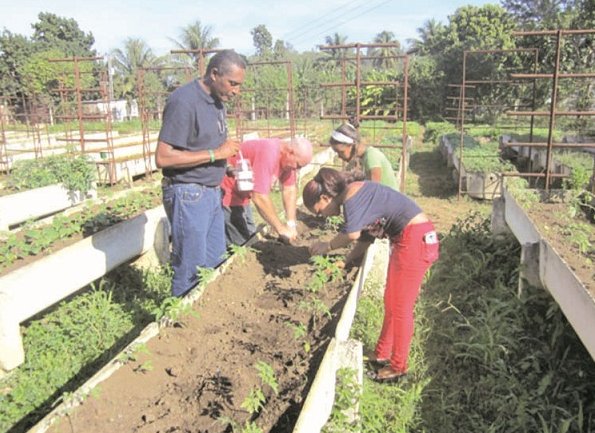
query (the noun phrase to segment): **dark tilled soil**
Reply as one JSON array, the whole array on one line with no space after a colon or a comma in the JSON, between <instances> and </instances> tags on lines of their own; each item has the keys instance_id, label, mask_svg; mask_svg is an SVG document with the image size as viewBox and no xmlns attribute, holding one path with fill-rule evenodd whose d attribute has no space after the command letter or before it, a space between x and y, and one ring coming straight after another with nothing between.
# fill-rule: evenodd
<instances>
[{"instance_id":1,"label":"dark tilled soil","mask_svg":"<svg viewBox=\"0 0 595 433\"><path fill-rule=\"evenodd\" d=\"M252 389L261 388L267 398L264 408L251 419L266 432L291 432L319 362L332 335L339 310L353 282L331 283L315 295L305 290L312 277L313 270L306 247L317 233L315 228L304 226L300 228L304 234L299 244L292 246L282 244L275 240L260 241L253 245L255 251L242 260L235 260L223 275L207 286L203 295L194 306L195 315L185 317L179 325L163 329L159 336L147 343L148 353L139 353L137 359L129 361L99 386L99 390L55 424L49 431L90 433L109 432L186 432L219 433L231 431L229 424L220 420L224 416L243 424L250 416L241 405ZM255 365L262 361L273 367L278 385L278 395L268 386L261 383ZM314 315L307 307L315 297L321 299L332 313L332 318L322 314ZM296 325L301 322L308 327L308 336L298 339L294 338L294 332L289 323ZM307 341L310 347L308 352L303 344Z\"/></svg>"}]
</instances>

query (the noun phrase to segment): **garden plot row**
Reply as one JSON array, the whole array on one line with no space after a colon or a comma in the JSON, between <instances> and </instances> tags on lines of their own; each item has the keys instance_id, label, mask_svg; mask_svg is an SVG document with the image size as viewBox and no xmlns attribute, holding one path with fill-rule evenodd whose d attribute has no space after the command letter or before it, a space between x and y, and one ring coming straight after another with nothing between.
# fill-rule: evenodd
<instances>
[{"instance_id":1,"label":"garden plot row","mask_svg":"<svg viewBox=\"0 0 595 433\"><path fill-rule=\"evenodd\" d=\"M554 211L546 207L539 212L532 209L535 205L526 208L505 188L502 198L493 203L492 223L496 233L510 229L522 246L521 255L521 272L519 284L519 291L527 284L547 289L559 306L594 360L595 353L595 291L592 258L595 252L592 247L593 235L592 227L586 226L592 234L587 234L585 255L571 249L572 235L555 236L553 224L572 226L571 218L553 214ZM540 218L550 217L555 222L540 223Z\"/></svg>"},{"instance_id":2,"label":"garden plot row","mask_svg":"<svg viewBox=\"0 0 595 433\"><path fill-rule=\"evenodd\" d=\"M158 207L128 220L121 222L51 254L19 268L0 277L0 369L11 370L24 362L24 352L20 330L20 324L27 319L53 305L122 264L153 249L162 260L166 260L169 246L169 226L162 207Z\"/></svg>"},{"instance_id":3,"label":"garden plot row","mask_svg":"<svg viewBox=\"0 0 595 433\"><path fill-rule=\"evenodd\" d=\"M574 169L581 168L592 173L593 167L593 149L586 149L583 151L579 149L563 152L559 150L555 150L552 157L551 168L551 173L567 176L571 175ZM531 170L535 172L545 172L547 163L547 149L543 148L533 148L525 146L515 146L516 139L508 135L504 135L500 137L500 142L502 146L512 144L511 146L507 146L511 159L517 159L530 163ZM566 141L572 141L567 138Z\"/></svg>"},{"instance_id":4,"label":"garden plot row","mask_svg":"<svg viewBox=\"0 0 595 433\"><path fill-rule=\"evenodd\" d=\"M514 170L513 164L502 162L499 158L498 143L480 144L472 138L467 136L464 137L463 163L460 159L460 137L456 137L454 133L441 136L440 141L440 152L448 167L453 167L453 178L458 184L460 175L462 182L461 189L471 197L479 199L490 200L500 197L503 180L502 172Z\"/></svg>"},{"instance_id":5,"label":"garden plot row","mask_svg":"<svg viewBox=\"0 0 595 433\"><path fill-rule=\"evenodd\" d=\"M135 363L126 364L122 362L137 347L146 345L151 354L147 356L156 370L161 370L164 361L171 372L169 379L174 381L175 385L165 386L166 389L175 388L175 394L182 394L187 386L195 390L190 393L199 401L209 391L198 385L181 383L183 374L177 367L171 367L171 357L158 348L160 339L168 339L167 345L176 345L171 329L160 332L167 336L160 335L159 324L153 323L147 327L133 343L77 391L67 403L63 403L30 430L30 433L53 432L62 431L60 426L65 426L67 416L75 431L84 424L86 432L94 432L109 427L122 428L126 425L138 424L139 431L156 431L166 424L172 428L177 425L191 425L198 426L199 413L204 414L215 407L217 403L201 401L200 410L188 410L187 402L180 401L180 413L176 416L170 412L169 404L173 404L170 391L165 395L157 393L161 402L156 405L142 397L136 396L131 398L140 404L122 405L118 398L127 399L131 396L111 396L120 386L119 382L125 382L125 387L132 390L150 387L159 388L161 372L147 371L140 375ZM338 318L332 322L337 324L331 332L327 324L320 332L333 334L328 345L317 348L313 340L310 354L301 354L318 364L310 367L309 376L314 376L309 390L298 415L283 415L283 418L297 418L294 426L289 427L270 420L278 428L270 431L292 431L296 433L312 433L319 432L325 424L331 412L333 405L337 370L346 367L356 371L360 386L363 380L361 343L348 338L356 307L358 296L364 285L369 272L374 267L381 272L386 272L387 244L378 242L370 248L340 311L334 312ZM252 282L245 277L250 273L258 272L250 262L231 268L240 259L236 258L229 261L214 274L208 283L209 288L215 285L216 292L228 290L229 282L217 282L229 280L234 281L241 278L246 289ZM210 321L206 305L220 298L215 295L208 295L208 286L195 289L184 299L186 303L205 306L204 310L198 309L200 322L210 322L212 329L210 339L222 338L216 330L217 324ZM235 399L243 398L243 392L238 389L238 379L228 381L227 376L230 369L222 364L219 380L227 385L221 389L212 390L211 397L216 400L216 396L225 389L233 388L228 397L220 395L221 399L232 405ZM260 298L271 298L266 294L270 289L263 289L260 296L251 299L255 304L250 320L246 322L239 318L244 334L252 334L258 326L260 314L257 305L266 302ZM234 363L232 355L226 354L225 347L231 352L237 352L237 346L241 347L240 351L246 351L247 342L241 343L245 335L238 335L233 348L222 341L218 344L224 348L217 356L209 355L219 362L233 364L233 370L242 368ZM268 263L264 265L274 274L270 278L270 284L285 295L292 295L284 300L284 304L291 304L292 298L297 296L293 289L286 291L287 287L278 287L280 274L274 263ZM282 347L268 348L268 338L264 337L244 356L250 358L253 351L265 354L271 351L276 354L272 358L281 357ZM283 323L264 324L268 327L278 327L277 331L281 336L278 345L284 347L287 338ZM299 362L281 359L286 365L282 370L293 370L293 366L297 367ZM96 386L101 388L99 399L86 398ZM289 392L283 388L289 386L279 377L280 395ZM164 422L151 411L154 406L160 407ZM215 419L210 419L214 431L222 431L226 428L224 424L217 430ZM144 409L144 415L136 417L138 406L149 405ZM202 371L194 371L194 376L200 378L209 374ZM283 255L284 259L301 253L288 251ZM210 342L198 343L209 353ZM190 329L179 333L190 333L193 339L200 338ZM241 376L240 382L251 383L250 377ZM251 302L239 296L235 302L247 303ZM272 318L276 313L274 308L266 307ZM303 385L292 382L291 387L301 389ZM263 413L258 420L267 418L266 405ZM270 400L276 399L266 391L268 405ZM138 360L140 365L149 361L144 358ZM218 387L209 378L210 387ZM233 333L233 327L229 323L230 333ZM206 352L194 356L207 356ZM186 327L194 328L195 324L190 324ZM256 254L265 254L266 249ZM135 378L134 382L130 382L130 377ZM232 274L240 274L235 279ZM243 309L250 309L246 304ZM358 416L354 412L350 416ZM287 323L291 317L286 317ZM319 364L316 358L321 358ZM203 326L209 327L208 323Z\"/></svg>"},{"instance_id":6,"label":"garden plot row","mask_svg":"<svg viewBox=\"0 0 595 433\"><path fill-rule=\"evenodd\" d=\"M36 220L42 217L74 207L82 203L86 200L96 198L97 194L95 188L85 192L81 191L71 191L62 184L54 184L0 197L0 231L6 231L17 225L30 220Z\"/></svg>"},{"instance_id":7,"label":"garden plot row","mask_svg":"<svg viewBox=\"0 0 595 433\"><path fill-rule=\"evenodd\" d=\"M8 169L11 169L16 161L34 159L38 156L36 151L36 147L41 148L41 152L43 156L49 156L63 154L67 152L68 144L60 138L64 138L64 134L54 134L48 135L46 139L41 141L40 143L36 143L35 138L24 134L19 134L11 139L7 138L5 146L8 162ZM106 139L106 132L100 132L98 133L89 133L85 134L85 140L101 140L96 143ZM118 133L114 132L113 138L118 138ZM73 136L72 139L78 139L78 136Z\"/></svg>"},{"instance_id":8,"label":"garden plot row","mask_svg":"<svg viewBox=\"0 0 595 433\"><path fill-rule=\"evenodd\" d=\"M94 133L85 135L85 151L91 161L97 163L98 177L98 182L103 184L122 181L132 182L133 177L146 173L147 167L154 167L152 160L154 154L154 150L158 135L156 132L151 132L148 139L151 144L151 152L145 153L142 135L130 135L120 136L115 130L112 134L112 147L108 148L106 133ZM32 159L37 156L31 141L24 141L20 143L6 144L8 164L7 169L11 169L15 161ZM44 156L56 155L65 153L67 146L54 137L53 142L48 145L42 144L42 152ZM76 136L71 139L77 140Z\"/></svg>"}]
</instances>

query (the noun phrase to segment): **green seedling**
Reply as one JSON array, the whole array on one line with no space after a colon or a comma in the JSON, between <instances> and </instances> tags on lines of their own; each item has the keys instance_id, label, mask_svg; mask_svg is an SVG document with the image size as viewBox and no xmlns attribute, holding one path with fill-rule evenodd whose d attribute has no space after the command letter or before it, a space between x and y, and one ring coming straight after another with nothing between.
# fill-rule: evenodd
<instances>
[{"instance_id":1,"label":"green seedling","mask_svg":"<svg viewBox=\"0 0 595 433\"><path fill-rule=\"evenodd\" d=\"M139 343L122 352L117 359L118 361L124 364L131 361L135 361L138 359L138 355L143 353L148 355L150 352L146 344L144 343Z\"/></svg>"},{"instance_id":2,"label":"green seedling","mask_svg":"<svg viewBox=\"0 0 595 433\"><path fill-rule=\"evenodd\" d=\"M312 314L312 318L315 326L318 320L318 318L326 315L328 318L332 318L332 315L329 309L320 299L316 298L311 298L308 300L303 300L298 303L298 308L308 312Z\"/></svg>"},{"instance_id":3,"label":"green seedling","mask_svg":"<svg viewBox=\"0 0 595 433\"><path fill-rule=\"evenodd\" d=\"M595 251L591 242L592 229L589 224L576 222L567 224L564 230L563 230L565 234L570 236L570 240L573 245L578 248L579 252L583 255L587 255L591 254Z\"/></svg>"},{"instance_id":4,"label":"green seedling","mask_svg":"<svg viewBox=\"0 0 595 433\"><path fill-rule=\"evenodd\" d=\"M327 256L316 255L309 260L315 265L315 270L311 279L306 288L309 291L313 293L317 293L324 288L325 284L329 282L338 281L342 279L342 271L336 263L337 259Z\"/></svg>"},{"instance_id":5,"label":"green seedling","mask_svg":"<svg viewBox=\"0 0 595 433\"><path fill-rule=\"evenodd\" d=\"M255 365L259 373L259 376L263 385L268 385L272 389L275 394L278 394L278 384L274 372L273 368L268 364L262 361L260 361Z\"/></svg>"},{"instance_id":6,"label":"green seedling","mask_svg":"<svg viewBox=\"0 0 595 433\"><path fill-rule=\"evenodd\" d=\"M266 400L265 396L260 388L252 388L248 396L245 398L241 404L241 407L246 410L250 413L256 413L260 411L263 407Z\"/></svg>"},{"instance_id":7,"label":"green seedling","mask_svg":"<svg viewBox=\"0 0 595 433\"><path fill-rule=\"evenodd\" d=\"M307 334L307 327L302 323L294 324L290 322L286 322L286 325L293 330L293 339L298 340L304 338ZM306 339L303 343L304 352L309 353L311 349L310 343Z\"/></svg>"},{"instance_id":8,"label":"green seedling","mask_svg":"<svg viewBox=\"0 0 595 433\"><path fill-rule=\"evenodd\" d=\"M253 387L248 395L241 404L242 408L249 412L251 417L261 411L266 401L264 393L260 387ZM278 392L278 384L271 366L264 362L260 361L255 366L258 371L262 386L266 385L270 387L276 395ZM262 429L254 422L248 420L242 425L233 419L228 417L221 417L218 422L231 427L233 432L242 433L263 433Z\"/></svg>"},{"instance_id":9,"label":"green seedling","mask_svg":"<svg viewBox=\"0 0 595 433\"><path fill-rule=\"evenodd\" d=\"M181 298L175 297L168 297L162 301L159 307L155 308L152 312L154 315L156 321L165 321L167 325L177 324L181 324L181 320L182 318L190 315L197 318L198 314L189 303L185 303Z\"/></svg>"},{"instance_id":10,"label":"green seedling","mask_svg":"<svg viewBox=\"0 0 595 433\"><path fill-rule=\"evenodd\" d=\"M299 322L298 324L294 324L294 323L287 321L289 322L285 322L286 326L287 326L292 329L293 333L293 337L295 340L299 340L307 335L307 328L303 323Z\"/></svg>"},{"instance_id":11,"label":"green seedling","mask_svg":"<svg viewBox=\"0 0 595 433\"><path fill-rule=\"evenodd\" d=\"M215 274L215 269L211 268L209 268L197 267L197 272L200 283L198 283L202 286L206 285L206 284L212 280Z\"/></svg>"},{"instance_id":12,"label":"green seedling","mask_svg":"<svg viewBox=\"0 0 595 433\"><path fill-rule=\"evenodd\" d=\"M134 371L137 372L145 373L153 370L154 368L152 360L147 360L135 368Z\"/></svg>"},{"instance_id":13,"label":"green seedling","mask_svg":"<svg viewBox=\"0 0 595 433\"><path fill-rule=\"evenodd\" d=\"M241 407L247 410L251 414L255 414L261 410L266 400L264 393L260 387L254 387L241 404ZM278 384L274 374L274 371L271 366L264 362L260 361L255 366L258 371L261 382L261 385L268 385L276 395L278 392Z\"/></svg>"},{"instance_id":14,"label":"green seedling","mask_svg":"<svg viewBox=\"0 0 595 433\"><path fill-rule=\"evenodd\" d=\"M340 215L335 215L337 216L330 216L326 217L324 228L327 230L338 231L344 222L344 218Z\"/></svg>"},{"instance_id":15,"label":"green seedling","mask_svg":"<svg viewBox=\"0 0 595 433\"><path fill-rule=\"evenodd\" d=\"M229 417L225 416L218 419L218 422L224 426L227 426L231 427L233 433L263 433L262 429L256 425L256 423L248 420L242 425L237 422Z\"/></svg>"},{"instance_id":16,"label":"green seedling","mask_svg":"<svg viewBox=\"0 0 595 433\"><path fill-rule=\"evenodd\" d=\"M245 262L246 258L249 253L254 253L257 251L256 250L252 248L247 246L242 246L233 244L229 246L230 254L231 255L233 255L240 264Z\"/></svg>"}]
</instances>

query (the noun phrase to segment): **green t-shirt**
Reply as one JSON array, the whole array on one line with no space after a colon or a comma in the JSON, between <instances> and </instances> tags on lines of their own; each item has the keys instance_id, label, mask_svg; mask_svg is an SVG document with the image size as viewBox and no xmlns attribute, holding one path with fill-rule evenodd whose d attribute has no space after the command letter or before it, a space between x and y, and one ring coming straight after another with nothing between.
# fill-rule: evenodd
<instances>
[{"instance_id":1,"label":"green t-shirt","mask_svg":"<svg viewBox=\"0 0 595 433\"><path fill-rule=\"evenodd\" d=\"M362 163L365 175L367 179L370 179L371 171L374 168L380 167L382 171L381 179L381 183L394 189L394 190L398 190L398 182L389 160L383 152L373 147L367 147L362 157Z\"/></svg>"}]
</instances>

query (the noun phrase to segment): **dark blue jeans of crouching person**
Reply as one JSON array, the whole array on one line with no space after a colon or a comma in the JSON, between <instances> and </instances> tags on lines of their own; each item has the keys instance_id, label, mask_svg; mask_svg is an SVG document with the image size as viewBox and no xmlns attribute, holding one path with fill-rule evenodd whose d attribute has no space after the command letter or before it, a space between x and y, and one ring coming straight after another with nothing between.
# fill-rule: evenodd
<instances>
[{"instance_id":1,"label":"dark blue jeans of crouching person","mask_svg":"<svg viewBox=\"0 0 595 433\"><path fill-rule=\"evenodd\" d=\"M221 200L221 191L219 187L208 187L196 184L175 184L162 187L164 207L171 226L172 238L172 246L171 265L173 270L172 289L173 296L182 296L199 282L197 268L214 268L223 261L226 248L225 239L224 218Z\"/></svg>"}]
</instances>

